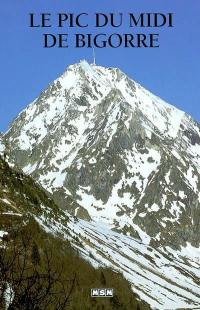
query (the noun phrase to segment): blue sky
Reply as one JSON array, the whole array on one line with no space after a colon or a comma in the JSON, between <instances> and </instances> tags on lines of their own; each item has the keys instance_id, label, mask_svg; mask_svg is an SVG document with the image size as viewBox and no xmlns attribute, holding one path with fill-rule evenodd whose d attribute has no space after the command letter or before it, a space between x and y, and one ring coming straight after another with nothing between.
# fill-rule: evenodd
<instances>
[{"instance_id":1,"label":"blue sky","mask_svg":"<svg viewBox=\"0 0 200 310\"><path fill-rule=\"evenodd\" d=\"M92 15L95 12L134 13L151 12L174 13L174 28L160 29L160 49L147 49L121 48L115 49L109 48L96 50L97 64L105 66L119 67L132 78L163 99L193 116L196 120L200 121L200 80L199 76L200 68L200 1L194 0L142 0L138 1L130 0L104 0L98 1L84 0L75 0L71 1L63 0L28 0L1 0L0 5L0 26L1 46L0 53L1 71L0 114L0 131L5 131L12 120L19 112L38 96L43 89L53 80L63 72L68 65L77 62L82 58L91 61L92 55L91 49L79 49L71 47L67 49L54 48L45 50L42 46L42 34L50 29L32 29L28 28L29 20L29 13L39 13L44 12L54 14L59 12L68 13L75 13L86 12ZM112 31L114 32L132 32L124 27ZM66 27L62 32L71 34L77 29L70 29ZM94 27L87 31L94 33ZM51 29L52 31L57 33L58 29ZM142 30L138 28L138 33Z\"/></svg>"}]
</instances>

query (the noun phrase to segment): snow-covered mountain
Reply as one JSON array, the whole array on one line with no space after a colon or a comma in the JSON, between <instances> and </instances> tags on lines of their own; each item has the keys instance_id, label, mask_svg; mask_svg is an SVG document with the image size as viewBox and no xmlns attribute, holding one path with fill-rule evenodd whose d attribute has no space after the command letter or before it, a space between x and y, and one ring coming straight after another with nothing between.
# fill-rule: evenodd
<instances>
[{"instance_id":1,"label":"snow-covered mountain","mask_svg":"<svg viewBox=\"0 0 200 310\"><path fill-rule=\"evenodd\" d=\"M190 242L195 246L199 245L200 237L199 223L200 217L199 171L200 167L200 126L183 112L159 99L130 79L118 69L106 68L90 65L85 60L79 63L71 66L57 79L31 104L15 119L5 136L12 148L10 156L26 173L30 174L52 193L56 202L63 208L70 199L80 204L83 208L77 208L76 203L72 203L70 212L78 216L108 223L110 227L139 238L147 244L152 240L161 242L166 240L176 246Z\"/></svg>"},{"instance_id":2,"label":"snow-covered mountain","mask_svg":"<svg viewBox=\"0 0 200 310\"><path fill-rule=\"evenodd\" d=\"M135 288L143 299L159 309L176 309L176 301L179 307L185 307L191 304L200 305L198 274L199 260L200 228L200 126L191 117L160 99L129 78L118 69L90 65L84 60L77 64L69 66L62 76L57 79L32 103L14 120L4 138L7 144L11 146L7 151L10 162L22 168L25 173L29 174L53 195L54 201L63 209L81 219L74 226L74 231L81 227L79 232L82 237L90 230L90 243L85 245L86 249L94 250L100 261L105 261L122 271L128 279L138 278L138 284ZM141 272L141 254L145 262L145 270ZM190 286L191 280L195 286L194 290ZM129 248L129 242L133 244L133 250ZM156 279L149 274L149 270L153 273ZM106 230L108 240L104 240ZM189 295L184 298L187 290ZM140 244L140 250L136 247ZM99 252L103 253L99 258Z\"/></svg>"}]
</instances>

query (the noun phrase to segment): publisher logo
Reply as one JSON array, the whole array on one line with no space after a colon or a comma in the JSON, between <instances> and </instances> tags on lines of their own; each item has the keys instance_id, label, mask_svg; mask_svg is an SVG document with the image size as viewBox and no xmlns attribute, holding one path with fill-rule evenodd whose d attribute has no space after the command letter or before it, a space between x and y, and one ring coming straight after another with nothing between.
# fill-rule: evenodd
<instances>
[{"instance_id":1,"label":"publisher logo","mask_svg":"<svg viewBox=\"0 0 200 310\"><path fill-rule=\"evenodd\" d=\"M91 291L91 297L113 297L113 289L109 288L92 288Z\"/></svg>"}]
</instances>

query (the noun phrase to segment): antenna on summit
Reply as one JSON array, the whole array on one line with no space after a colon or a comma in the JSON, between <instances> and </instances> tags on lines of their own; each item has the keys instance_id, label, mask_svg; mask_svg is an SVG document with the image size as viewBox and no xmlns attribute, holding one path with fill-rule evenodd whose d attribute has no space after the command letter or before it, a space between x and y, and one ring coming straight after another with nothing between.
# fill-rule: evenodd
<instances>
[{"instance_id":1,"label":"antenna on summit","mask_svg":"<svg viewBox=\"0 0 200 310\"><path fill-rule=\"evenodd\" d=\"M94 46L93 49L93 65L96 65L96 60Z\"/></svg>"}]
</instances>

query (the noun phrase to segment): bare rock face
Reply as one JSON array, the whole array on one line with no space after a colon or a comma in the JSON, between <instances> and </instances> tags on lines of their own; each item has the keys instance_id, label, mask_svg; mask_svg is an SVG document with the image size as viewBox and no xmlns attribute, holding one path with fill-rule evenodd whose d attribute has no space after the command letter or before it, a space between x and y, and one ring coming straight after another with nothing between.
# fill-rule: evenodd
<instances>
[{"instance_id":1,"label":"bare rock face","mask_svg":"<svg viewBox=\"0 0 200 310\"><path fill-rule=\"evenodd\" d=\"M85 60L79 63L68 67L64 74L56 80L32 103L14 120L4 138L13 147L9 149L9 161L21 167L25 173L29 174L53 195L55 202L63 209L80 218L105 223L113 230L138 238L144 243L156 246L160 245L178 248L188 243L197 248L200 243L200 127L191 117L160 99L129 78L118 69L101 67L94 65L89 65Z\"/></svg>"}]
</instances>

